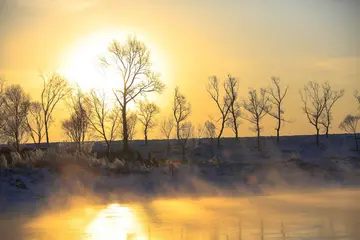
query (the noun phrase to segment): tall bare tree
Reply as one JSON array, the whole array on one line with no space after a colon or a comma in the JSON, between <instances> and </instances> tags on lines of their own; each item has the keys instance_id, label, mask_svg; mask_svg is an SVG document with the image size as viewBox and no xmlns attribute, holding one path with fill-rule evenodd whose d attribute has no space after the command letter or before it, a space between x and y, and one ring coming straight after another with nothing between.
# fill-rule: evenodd
<instances>
[{"instance_id":1,"label":"tall bare tree","mask_svg":"<svg viewBox=\"0 0 360 240\"><path fill-rule=\"evenodd\" d=\"M54 73L49 76L41 75L43 82L43 88L41 94L41 106L42 106L45 131L46 141L49 145L49 129L53 121L53 111L60 101L69 95L71 91L67 80L63 77L56 73Z\"/></svg>"},{"instance_id":2,"label":"tall bare tree","mask_svg":"<svg viewBox=\"0 0 360 240\"><path fill-rule=\"evenodd\" d=\"M27 133L27 127L26 120L29 109L30 103L30 96L26 93L24 91L20 85L10 85L4 89L4 92L1 97L2 102L1 111L0 115L5 116L6 118L5 124L1 125L0 134L3 139L12 144L14 144L16 151L20 152L20 144L26 141Z\"/></svg>"},{"instance_id":3,"label":"tall bare tree","mask_svg":"<svg viewBox=\"0 0 360 240\"><path fill-rule=\"evenodd\" d=\"M285 120L283 116L284 112L284 110L282 106L283 101L286 95L288 90L288 86L286 86L284 92L281 91L280 80L278 77L273 76L271 79L272 81L272 86L270 86L266 89L265 90L266 93L270 95L269 101L270 101L273 107L271 108L275 111L270 111L269 114L271 116L277 120L277 125L275 129L277 133L277 142L281 141L280 140L280 130L282 123L286 121Z\"/></svg>"},{"instance_id":4,"label":"tall bare tree","mask_svg":"<svg viewBox=\"0 0 360 240\"><path fill-rule=\"evenodd\" d=\"M175 120L176 132L177 139L180 139L180 135L181 127L182 123L187 120L187 119L191 113L191 106L184 95L181 93L178 87L176 87L174 92L173 109L173 115Z\"/></svg>"},{"instance_id":5,"label":"tall bare tree","mask_svg":"<svg viewBox=\"0 0 360 240\"><path fill-rule=\"evenodd\" d=\"M70 117L62 122L62 127L64 131L69 138L71 140L77 144L77 148L79 152L82 152L86 138L89 135L90 125L89 121L91 113L91 107L87 104L89 103L88 96L85 94L78 88L77 92L71 97L69 105L70 111Z\"/></svg>"},{"instance_id":6,"label":"tall bare tree","mask_svg":"<svg viewBox=\"0 0 360 240\"><path fill-rule=\"evenodd\" d=\"M353 134L356 146L356 150L359 151L358 140L359 139L357 136L357 130L358 122L360 118L359 116L354 116L350 114L348 114L341 123L340 122L339 128L346 132L350 134Z\"/></svg>"},{"instance_id":7,"label":"tall bare tree","mask_svg":"<svg viewBox=\"0 0 360 240\"><path fill-rule=\"evenodd\" d=\"M320 143L319 140L319 133L321 121L321 117L325 108L327 98L326 98L324 90L317 82L309 81L300 92L301 99L304 105L303 110L307 117L310 123L311 124L315 127L316 131L316 143L318 147Z\"/></svg>"},{"instance_id":8,"label":"tall bare tree","mask_svg":"<svg viewBox=\"0 0 360 240\"><path fill-rule=\"evenodd\" d=\"M147 94L145 93L154 92L161 93L164 88L164 84L160 80L158 75L152 69L152 65L150 59L150 52L146 45L140 41L135 37L129 37L125 45L113 40L108 49L110 56L101 58L103 66L108 67L113 67L116 71L120 73L121 88L114 91L114 93L122 111L123 127L122 131L123 139L123 151L128 153L129 147L129 139L127 119L127 107L129 103L135 100L139 96Z\"/></svg>"},{"instance_id":9,"label":"tall bare tree","mask_svg":"<svg viewBox=\"0 0 360 240\"><path fill-rule=\"evenodd\" d=\"M238 87L239 89L238 81L237 79L233 77L229 74L227 80L226 78L225 85L226 93L228 96L230 100L230 107L229 112L230 116L227 121L226 124L229 128L231 128L235 135L235 138L238 139L238 130L240 123L241 110L241 105L239 101L238 100Z\"/></svg>"},{"instance_id":10,"label":"tall bare tree","mask_svg":"<svg viewBox=\"0 0 360 240\"><path fill-rule=\"evenodd\" d=\"M322 116L321 114L320 122L323 126L325 131L326 138L328 138L329 128L331 127L332 119L333 119L332 114L332 108L338 99L344 96L344 90L342 89L338 91L333 91L331 88L330 84L326 81L323 85L323 89L325 98L325 105L324 110Z\"/></svg>"},{"instance_id":11,"label":"tall bare tree","mask_svg":"<svg viewBox=\"0 0 360 240\"><path fill-rule=\"evenodd\" d=\"M28 133L36 146L39 148L41 142L45 135L44 127L44 121L42 107L40 102L36 101L30 103L29 110L26 121L27 121L27 127Z\"/></svg>"},{"instance_id":12,"label":"tall bare tree","mask_svg":"<svg viewBox=\"0 0 360 240\"><path fill-rule=\"evenodd\" d=\"M121 112L119 107L114 105L113 107L109 106L105 92L96 92L93 88L90 92L88 100L90 105L91 109L88 119L90 126L90 128L94 130L96 136L104 141L107 147L107 156L109 157L111 149L113 142L119 135L121 123Z\"/></svg>"},{"instance_id":13,"label":"tall bare tree","mask_svg":"<svg viewBox=\"0 0 360 240\"><path fill-rule=\"evenodd\" d=\"M218 121L222 121L220 126L219 131L217 138L217 145L220 146L220 139L221 137L227 121L228 119L228 114L230 110L232 103L230 102L234 99L231 99L228 92L226 91L230 90L225 86L228 84L224 84L224 88L225 92L224 96L221 99L220 95L219 82L216 76L211 76L213 77L209 77L209 81L207 85L207 90L210 96L214 101L221 115Z\"/></svg>"},{"instance_id":14,"label":"tall bare tree","mask_svg":"<svg viewBox=\"0 0 360 240\"><path fill-rule=\"evenodd\" d=\"M160 111L159 107L154 103L147 102L141 101L139 104L139 111L138 118L140 122L143 126L145 142L145 145L147 145L148 141L148 132L152 130L156 125L155 118L154 120L156 113L157 115Z\"/></svg>"},{"instance_id":15,"label":"tall bare tree","mask_svg":"<svg viewBox=\"0 0 360 240\"><path fill-rule=\"evenodd\" d=\"M248 93L248 101L243 101L243 108L248 112L250 116L244 115L244 113L241 117L250 122L251 124L256 125L251 129L255 132L257 132L257 147L259 151L260 149L260 133L262 129L260 125L261 120L271 111L271 106L269 102L269 98L266 95L265 91L261 88L260 95L258 95L257 91L253 89L250 89Z\"/></svg>"}]
</instances>

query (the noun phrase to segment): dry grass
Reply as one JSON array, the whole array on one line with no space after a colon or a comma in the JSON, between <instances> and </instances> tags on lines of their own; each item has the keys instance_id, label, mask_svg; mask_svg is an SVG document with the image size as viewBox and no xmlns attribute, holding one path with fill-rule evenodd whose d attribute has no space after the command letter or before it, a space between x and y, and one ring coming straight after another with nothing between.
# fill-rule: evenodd
<instances>
[{"instance_id":1,"label":"dry grass","mask_svg":"<svg viewBox=\"0 0 360 240\"><path fill-rule=\"evenodd\" d=\"M77 151L76 145L63 143L57 148L51 148L45 151L39 150L30 151L22 155L16 152L12 152L10 153L12 161L10 165L4 155L0 155L0 169L13 168L47 168L53 172L61 173L64 169L68 169L70 166L94 172L104 171L108 173L123 173L137 171L146 171L145 167L138 163L131 163L122 159L116 158L112 161L109 161L106 157L98 158L97 159L96 154L91 154L92 144L88 144L84 145L81 152Z\"/></svg>"}]
</instances>

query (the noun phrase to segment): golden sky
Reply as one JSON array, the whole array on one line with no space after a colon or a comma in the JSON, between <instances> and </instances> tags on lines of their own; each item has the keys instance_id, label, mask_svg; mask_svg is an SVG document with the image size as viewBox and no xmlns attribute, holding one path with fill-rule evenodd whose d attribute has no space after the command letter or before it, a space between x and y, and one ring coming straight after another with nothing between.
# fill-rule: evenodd
<instances>
[{"instance_id":1,"label":"golden sky","mask_svg":"<svg viewBox=\"0 0 360 240\"><path fill-rule=\"evenodd\" d=\"M344 88L346 93L334 108L334 120L331 132L339 132L337 126L346 114L356 112L357 108L353 93L356 88L360 89L360 1L354 0L312 0L232 1L198 0L167 1L77 0L0 0L0 76L10 83L20 83L37 100L41 81L38 75L39 71L64 71L70 80L79 82L84 87L101 85L105 82L92 74L100 69L91 59L96 59L97 55L106 49L108 43L113 39L123 40L128 34L135 34L149 46L152 52L155 69L160 72L167 88L163 95L155 99L162 109L162 115L168 115L174 88L177 84L191 102L193 111L191 119L195 125L202 123L211 116L216 117L217 112L214 104L207 94L205 86L209 75L217 75L223 80L228 72L240 80L240 98L245 100L249 86L257 89L268 86L272 75L280 76L283 84L291 86L284 105L286 117L294 122L283 127L282 134L290 135L315 133L302 111L299 90L308 80L321 81L328 80L334 89ZM56 125L51 131L54 141L64 139L60 127L60 120L65 117L64 112L58 109ZM263 120L264 135L275 135L275 121L270 116ZM249 124L244 121L240 128L240 136L249 136L254 134L249 129ZM149 136L160 137L160 133L156 130ZM230 136L231 131L226 129L225 136ZM138 139L142 137L139 129Z\"/></svg>"}]
</instances>

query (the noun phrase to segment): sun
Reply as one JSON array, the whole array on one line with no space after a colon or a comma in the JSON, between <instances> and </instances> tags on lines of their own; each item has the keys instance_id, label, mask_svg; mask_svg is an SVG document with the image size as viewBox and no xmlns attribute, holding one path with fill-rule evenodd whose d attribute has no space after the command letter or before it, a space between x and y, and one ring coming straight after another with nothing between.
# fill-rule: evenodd
<instances>
[{"instance_id":1,"label":"sun","mask_svg":"<svg viewBox=\"0 0 360 240\"><path fill-rule=\"evenodd\" d=\"M100 62L100 57L106 55L109 44L114 40L124 43L129 35L122 32L116 31L106 31L104 32L99 32L91 34L81 39L70 48L68 50L61 59L62 65L57 71L62 75L68 79L71 84L79 86L83 91L88 91L91 89L101 90L108 94L113 94L113 89L121 88L122 82L121 76L116 71L102 68ZM157 48L142 37L135 34L138 38L146 44L150 51L153 70L159 73L162 75L166 68L165 63Z\"/></svg>"}]
</instances>

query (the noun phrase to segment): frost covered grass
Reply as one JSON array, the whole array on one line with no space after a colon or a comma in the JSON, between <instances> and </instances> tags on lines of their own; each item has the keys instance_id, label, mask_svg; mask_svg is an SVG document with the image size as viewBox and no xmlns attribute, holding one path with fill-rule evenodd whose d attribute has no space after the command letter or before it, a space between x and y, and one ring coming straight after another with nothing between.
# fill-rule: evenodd
<instances>
[{"instance_id":1,"label":"frost covered grass","mask_svg":"<svg viewBox=\"0 0 360 240\"><path fill-rule=\"evenodd\" d=\"M37 149L21 154L17 152L11 152L10 155L11 161L8 161L4 155L0 155L0 169L15 168L46 168L53 172L60 172L65 168L72 166L80 167L85 170L94 171L101 171L118 173L122 172L141 171L147 169L139 164L131 164L123 159L115 158L111 161L106 157L97 158L96 154L91 154L92 144L88 144L84 146L83 151L77 151L73 144L62 144L57 148L50 148L45 151Z\"/></svg>"}]
</instances>

